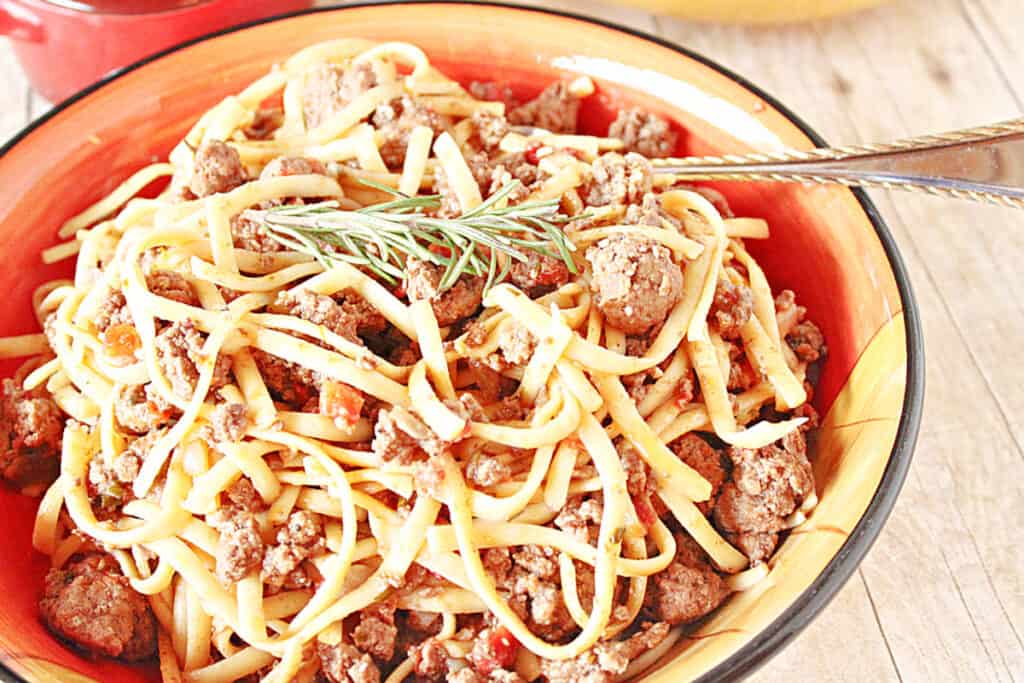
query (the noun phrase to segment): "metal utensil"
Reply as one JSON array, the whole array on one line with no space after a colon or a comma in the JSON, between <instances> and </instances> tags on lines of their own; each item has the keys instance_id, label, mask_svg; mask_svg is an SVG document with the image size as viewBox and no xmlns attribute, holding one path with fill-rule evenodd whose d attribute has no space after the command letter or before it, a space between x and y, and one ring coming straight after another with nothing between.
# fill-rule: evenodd
<instances>
[{"instance_id":1,"label":"metal utensil","mask_svg":"<svg viewBox=\"0 0 1024 683\"><path fill-rule=\"evenodd\" d=\"M908 190L1024 208L1024 118L1005 122L935 135L930 135L881 144L871 144L805 151L789 150L783 152L652 160L658 173L670 173L693 179L775 181L812 183Z\"/></svg>"},{"instance_id":2,"label":"metal utensil","mask_svg":"<svg viewBox=\"0 0 1024 683\"><path fill-rule=\"evenodd\" d=\"M740 180L809 183L906 190L992 203L1024 209L1024 118L941 134L923 136L882 144L871 144L819 149L702 157L652 159L656 173L673 175L694 180ZM535 134L541 131L529 129Z\"/></svg>"}]
</instances>

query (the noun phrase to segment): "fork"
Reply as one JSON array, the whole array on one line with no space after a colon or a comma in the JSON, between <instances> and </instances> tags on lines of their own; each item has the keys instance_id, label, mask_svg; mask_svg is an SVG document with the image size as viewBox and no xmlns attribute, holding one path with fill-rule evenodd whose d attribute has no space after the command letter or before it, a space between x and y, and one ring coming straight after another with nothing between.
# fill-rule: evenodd
<instances>
[{"instance_id":1,"label":"fork","mask_svg":"<svg viewBox=\"0 0 1024 683\"><path fill-rule=\"evenodd\" d=\"M1024 208L1024 117L989 125L883 143L806 150L788 150L737 155L652 159L656 172L694 180L737 180L834 184L856 187L909 190L942 196L988 202L1009 207Z\"/></svg>"}]
</instances>

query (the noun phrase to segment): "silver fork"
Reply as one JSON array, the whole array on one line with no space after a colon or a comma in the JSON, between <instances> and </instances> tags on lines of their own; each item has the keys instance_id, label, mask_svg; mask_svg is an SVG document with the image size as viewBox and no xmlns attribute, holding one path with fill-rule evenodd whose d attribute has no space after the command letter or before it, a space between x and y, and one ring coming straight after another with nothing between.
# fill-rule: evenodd
<instances>
[{"instance_id":1,"label":"silver fork","mask_svg":"<svg viewBox=\"0 0 1024 683\"><path fill-rule=\"evenodd\" d=\"M832 184L860 187L908 190L943 196L989 202L1024 209L1024 118L990 125L884 143L818 149L701 157L652 159L656 172L694 180L738 180ZM523 129L524 134L537 134L539 129Z\"/></svg>"}]
</instances>

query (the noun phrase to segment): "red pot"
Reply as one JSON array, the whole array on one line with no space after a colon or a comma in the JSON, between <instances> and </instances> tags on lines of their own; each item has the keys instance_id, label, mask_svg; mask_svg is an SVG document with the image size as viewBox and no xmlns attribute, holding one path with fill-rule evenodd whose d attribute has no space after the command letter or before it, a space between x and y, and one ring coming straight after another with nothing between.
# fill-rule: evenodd
<instances>
[{"instance_id":1,"label":"red pot","mask_svg":"<svg viewBox=\"0 0 1024 683\"><path fill-rule=\"evenodd\" d=\"M16 54L35 89L50 101L62 100L111 71L175 44L221 28L274 14L283 13L312 6L311 0L0 0L0 34L10 37Z\"/></svg>"}]
</instances>

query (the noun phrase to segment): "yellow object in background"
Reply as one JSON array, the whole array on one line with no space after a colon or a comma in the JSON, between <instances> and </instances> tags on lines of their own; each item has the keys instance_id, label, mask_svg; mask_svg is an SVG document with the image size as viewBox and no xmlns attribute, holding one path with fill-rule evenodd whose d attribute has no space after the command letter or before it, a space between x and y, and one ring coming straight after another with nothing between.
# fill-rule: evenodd
<instances>
[{"instance_id":1,"label":"yellow object in background","mask_svg":"<svg viewBox=\"0 0 1024 683\"><path fill-rule=\"evenodd\" d=\"M880 5L886 0L618 0L623 4L631 5L666 14L671 14L690 19L705 21L755 23L781 23L817 19Z\"/></svg>"}]
</instances>

